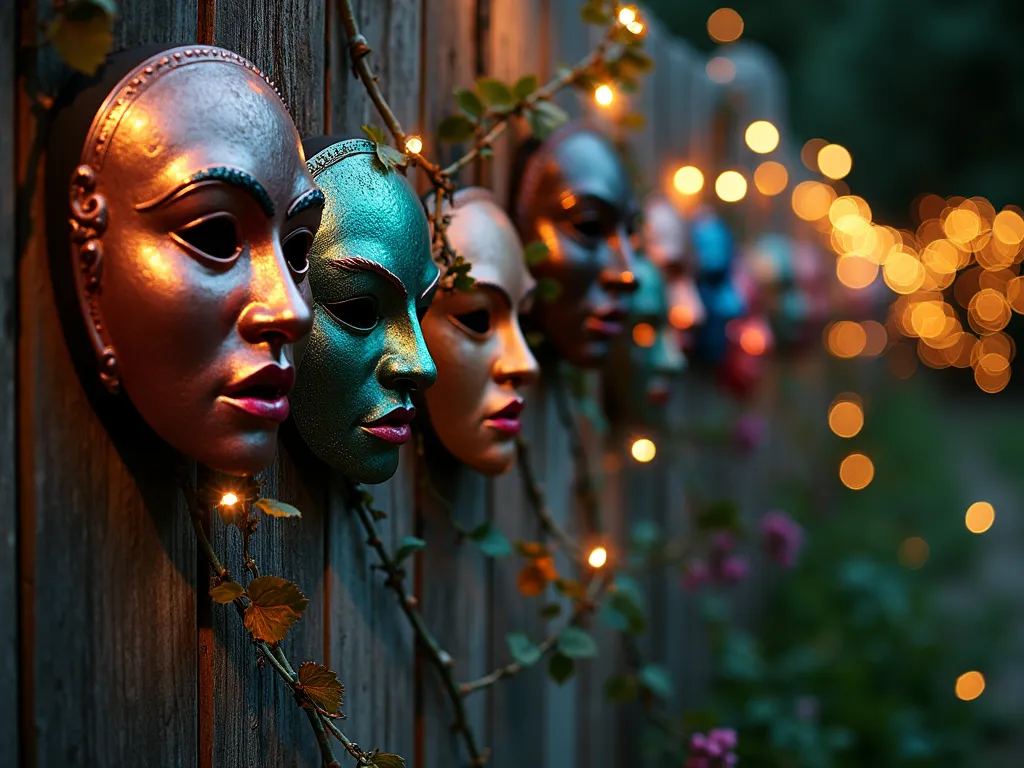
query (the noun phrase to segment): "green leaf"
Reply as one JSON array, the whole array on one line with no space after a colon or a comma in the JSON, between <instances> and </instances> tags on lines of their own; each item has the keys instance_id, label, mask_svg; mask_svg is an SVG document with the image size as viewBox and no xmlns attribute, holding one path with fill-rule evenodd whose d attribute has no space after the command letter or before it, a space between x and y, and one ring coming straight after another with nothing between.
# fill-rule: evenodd
<instances>
[{"instance_id":1,"label":"green leaf","mask_svg":"<svg viewBox=\"0 0 1024 768\"><path fill-rule=\"evenodd\" d=\"M513 549L509 540L498 528L487 522L473 530L469 537L480 549L486 556L497 558L504 557L512 553Z\"/></svg>"},{"instance_id":2,"label":"green leaf","mask_svg":"<svg viewBox=\"0 0 1024 768\"><path fill-rule=\"evenodd\" d=\"M376 145L376 154L379 161L387 170L391 170L398 166L406 166L408 163L408 156L387 144L381 143Z\"/></svg>"},{"instance_id":3,"label":"green leaf","mask_svg":"<svg viewBox=\"0 0 1024 768\"><path fill-rule=\"evenodd\" d=\"M362 129L375 144L386 144L387 142L383 130L377 126L372 124L368 125L362 125Z\"/></svg>"},{"instance_id":4,"label":"green leaf","mask_svg":"<svg viewBox=\"0 0 1024 768\"><path fill-rule=\"evenodd\" d=\"M542 301L549 302L556 300L562 292L562 287L560 282L553 278L549 277L541 277L537 282L537 286L536 291L538 296Z\"/></svg>"},{"instance_id":5,"label":"green leaf","mask_svg":"<svg viewBox=\"0 0 1024 768\"><path fill-rule=\"evenodd\" d=\"M605 3L600 0L589 0L580 8L580 14L581 18L585 23L603 26L609 24L612 20L612 16L605 9Z\"/></svg>"},{"instance_id":6,"label":"green leaf","mask_svg":"<svg viewBox=\"0 0 1024 768\"><path fill-rule=\"evenodd\" d=\"M396 564L399 564L414 553L422 549L426 546L426 541L415 537L407 536L402 539L394 558Z\"/></svg>"},{"instance_id":7,"label":"green leaf","mask_svg":"<svg viewBox=\"0 0 1024 768\"><path fill-rule=\"evenodd\" d=\"M549 603L542 607L539 612L541 617L549 620L555 618L561 614L562 610L562 605L559 603Z\"/></svg>"},{"instance_id":8,"label":"green leaf","mask_svg":"<svg viewBox=\"0 0 1024 768\"><path fill-rule=\"evenodd\" d=\"M529 640L529 639L524 633L508 633L506 640L510 653L515 661L525 667L531 666L541 659L542 654L539 648Z\"/></svg>"},{"instance_id":9,"label":"green leaf","mask_svg":"<svg viewBox=\"0 0 1024 768\"><path fill-rule=\"evenodd\" d=\"M481 77L476 82L478 91L484 103L491 107L500 108L511 106L515 101L512 90L507 84L502 81L495 78Z\"/></svg>"},{"instance_id":10,"label":"green leaf","mask_svg":"<svg viewBox=\"0 0 1024 768\"><path fill-rule=\"evenodd\" d=\"M454 92L455 99L460 108L471 118L478 119L485 111L485 107L477 95L473 91L462 88L457 88Z\"/></svg>"},{"instance_id":11,"label":"green leaf","mask_svg":"<svg viewBox=\"0 0 1024 768\"><path fill-rule=\"evenodd\" d=\"M571 679L575 671L575 663L573 659L561 653L557 653L549 660L548 671L549 677L558 684L562 685L570 679Z\"/></svg>"},{"instance_id":12,"label":"green leaf","mask_svg":"<svg viewBox=\"0 0 1024 768\"><path fill-rule=\"evenodd\" d=\"M646 549L651 548L661 540L661 531L660 527L656 522L649 520L642 520L634 524L631 531L631 537L633 544L641 548Z\"/></svg>"},{"instance_id":13,"label":"green leaf","mask_svg":"<svg viewBox=\"0 0 1024 768\"><path fill-rule=\"evenodd\" d=\"M254 507L265 514L279 518L301 518L301 514L300 510L293 506L275 499L265 498L260 498L254 502Z\"/></svg>"},{"instance_id":14,"label":"green leaf","mask_svg":"<svg viewBox=\"0 0 1024 768\"><path fill-rule=\"evenodd\" d=\"M310 601L302 593L297 585L282 578L273 576L263 576L252 580L248 586L249 603L244 614L244 626L256 638L271 643L278 643L285 638L289 629L299 618Z\"/></svg>"},{"instance_id":15,"label":"green leaf","mask_svg":"<svg viewBox=\"0 0 1024 768\"><path fill-rule=\"evenodd\" d=\"M231 602L245 593L245 588L237 582L233 581L226 581L209 590L210 597L216 602L222 604L226 604Z\"/></svg>"},{"instance_id":16,"label":"green leaf","mask_svg":"<svg viewBox=\"0 0 1024 768\"><path fill-rule=\"evenodd\" d=\"M448 143L455 143L462 142L472 137L476 127L475 123L464 115L460 114L446 116L438 126L436 134L438 141Z\"/></svg>"},{"instance_id":17,"label":"green leaf","mask_svg":"<svg viewBox=\"0 0 1024 768\"><path fill-rule=\"evenodd\" d=\"M561 594L572 599L580 599L585 596L586 590L584 586L576 580L572 579L555 579L555 588Z\"/></svg>"},{"instance_id":18,"label":"green leaf","mask_svg":"<svg viewBox=\"0 0 1024 768\"><path fill-rule=\"evenodd\" d=\"M463 292L467 292L472 291L475 285L475 279L471 276L467 274L457 274L452 282L453 289Z\"/></svg>"},{"instance_id":19,"label":"green leaf","mask_svg":"<svg viewBox=\"0 0 1024 768\"><path fill-rule=\"evenodd\" d=\"M372 764L378 768L405 768L405 759L395 754L383 753L378 753L372 757Z\"/></svg>"},{"instance_id":20,"label":"green leaf","mask_svg":"<svg viewBox=\"0 0 1024 768\"><path fill-rule=\"evenodd\" d=\"M646 119L643 113L634 112L626 115L622 118L621 123L626 130L639 131L643 130L646 124Z\"/></svg>"},{"instance_id":21,"label":"green leaf","mask_svg":"<svg viewBox=\"0 0 1024 768\"><path fill-rule=\"evenodd\" d=\"M537 266L544 262L550 255L550 249L543 241L537 240L529 243L524 247L524 257L528 266L533 267Z\"/></svg>"},{"instance_id":22,"label":"green leaf","mask_svg":"<svg viewBox=\"0 0 1024 768\"><path fill-rule=\"evenodd\" d=\"M674 694L674 687L670 671L665 667L658 664L650 664L641 668L638 675L639 683L654 695L664 699L671 698Z\"/></svg>"},{"instance_id":23,"label":"green leaf","mask_svg":"<svg viewBox=\"0 0 1024 768\"><path fill-rule=\"evenodd\" d=\"M647 629L647 621L643 610L638 601L629 592L617 591L609 595L602 607L600 615L602 619L609 627L636 635L643 634Z\"/></svg>"},{"instance_id":24,"label":"green leaf","mask_svg":"<svg viewBox=\"0 0 1024 768\"><path fill-rule=\"evenodd\" d=\"M651 71L654 65L653 59L643 51L635 47L627 47L618 62L626 69L626 75L631 70L640 73L645 73Z\"/></svg>"},{"instance_id":25,"label":"green leaf","mask_svg":"<svg viewBox=\"0 0 1024 768\"><path fill-rule=\"evenodd\" d=\"M528 113L528 121L532 134L539 140L544 140L568 120L568 115L562 108L550 101L538 101Z\"/></svg>"},{"instance_id":26,"label":"green leaf","mask_svg":"<svg viewBox=\"0 0 1024 768\"><path fill-rule=\"evenodd\" d=\"M298 673L299 682L304 692L314 704L331 715L340 717L344 689L335 672L315 662L308 661L301 664Z\"/></svg>"},{"instance_id":27,"label":"green leaf","mask_svg":"<svg viewBox=\"0 0 1024 768\"><path fill-rule=\"evenodd\" d=\"M535 597L541 595L546 588L548 581L545 571L537 565L535 561L522 568L517 578L517 586L521 594L527 597Z\"/></svg>"},{"instance_id":28,"label":"green leaf","mask_svg":"<svg viewBox=\"0 0 1024 768\"><path fill-rule=\"evenodd\" d=\"M605 689L605 696L609 701L618 702L626 702L636 698L638 691L638 686L635 678L628 675L614 676L606 680Z\"/></svg>"},{"instance_id":29,"label":"green leaf","mask_svg":"<svg viewBox=\"0 0 1024 768\"><path fill-rule=\"evenodd\" d=\"M516 100L521 101L525 99L534 91L538 88L538 80L537 76L532 74L523 76L517 81L513 87L513 93Z\"/></svg>"},{"instance_id":30,"label":"green leaf","mask_svg":"<svg viewBox=\"0 0 1024 768\"><path fill-rule=\"evenodd\" d=\"M577 627L570 626L565 628L559 636L557 646L559 652L570 658L595 658L598 654L598 647L593 638L585 631Z\"/></svg>"},{"instance_id":31,"label":"green leaf","mask_svg":"<svg viewBox=\"0 0 1024 768\"><path fill-rule=\"evenodd\" d=\"M113 27L116 8L113 0L71 0L59 8L57 15L47 27L47 37L63 61L76 70L89 75L93 75L104 61L113 44Z\"/></svg>"}]
</instances>

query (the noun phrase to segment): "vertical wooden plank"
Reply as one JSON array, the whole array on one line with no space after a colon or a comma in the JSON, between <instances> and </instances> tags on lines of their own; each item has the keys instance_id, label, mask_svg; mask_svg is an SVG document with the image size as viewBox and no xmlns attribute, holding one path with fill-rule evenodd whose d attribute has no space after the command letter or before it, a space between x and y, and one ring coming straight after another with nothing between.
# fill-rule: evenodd
<instances>
[{"instance_id":1,"label":"vertical wooden plank","mask_svg":"<svg viewBox=\"0 0 1024 768\"><path fill-rule=\"evenodd\" d=\"M213 705L213 764L217 766L319 766L321 757L306 716L296 704L291 692L270 667L258 666L253 650L234 613L215 605L212 612L213 633L217 642L212 665ZM323 131L325 67L325 2L290 0L216 0L212 22L213 43L244 55L273 80L282 94L301 135L319 134ZM263 494L295 504L304 512L301 521L264 519L250 545L262 575L274 575L296 582L310 601L300 621L292 628L283 646L294 666L309 659L329 663L326 642L326 595L325 568L326 490L320 480L305 476L290 456L282 454L275 465L262 474ZM228 552L229 568L241 573L243 561L238 533L213 522L215 543Z\"/></svg>"},{"instance_id":2,"label":"vertical wooden plank","mask_svg":"<svg viewBox=\"0 0 1024 768\"><path fill-rule=\"evenodd\" d=\"M549 75L545 72L544 39L546 20L546 8L542 0L491 0L487 28L481 31L489 75L513 84L523 75L534 74L542 84ZM515 132L520 123L513 123L512 128L494 145L495 154L491 161L485 165L486 173L484 181L494 192L501 204L507 206L511 183L511 172L517 148L523 137Z\"/></svg>"},{"instance_id":3,"label":"vertical wooden plank","mask_svg":"<svg viewBox=\"0 0 1024 768\"><path fill-rule=\"evenodd\" d=\"M0 112L2 123L0 130L0 232L8 233L0 242L0 658L0 742L9 758L17 764L19 757L18 722L18 654L17 549L16 534L17 516L15 477L15 333L17 308L15 290L15 206L14 191L16 187L14 140L16 128L15 93L16 18L14 4L9 4L0 11Z\"/></svg>"},{"instance_id":4,"label":"vertical wooden plank","mask_svg":"<svg viewBox=\"0 0 1024 768\"><path fill-rule=\"evenodd\" d=\"M42 110L30 100L37 94L53 96L65 74L51 49L43 47L19 60L18 139L18 345L17 371L19 562L21 585L21 744L23 765L125 765L143 763L186 767L196 764L196 709L195 548L189 520L174 485L171 460L156 446L140 446L133 437L114 440L99 421L79 383L65 343L51 288L44 229L42 169L45 128ZM124 46L194 39L197 10L194 0L174 0L138 24L141 2L122 2L114 37ZM35 46L39 24L52 14L51 4L25 3L20 21L21 46ZM5 327L12 327L12 314L5 315Z\"/></svg>"},{"instance_id":5,"label":"vertical wooden plank","mask_svg":"<svg viewBox=\"0 0 1024 768\"><path fill-rule=\"evenodd\" d=\"M576 3L565 0L550 0L549 15L549 41L550 49L546 59L549 64L550 72L554 72L560 66L571 66L588 54L592 42L590 27L582 22L580 18L579 7ZM575 88L563 89L554 99L574 118L580 118L588 114L589 104L584 102L581 94Z\"/></svg>"},{"instance_id":6,"label":"vertical wooden plank","mask_svg":"<svg viewBox=\"0 0 1024 768\"><path fill-rule=\"evenodd\" d=\"M422 492L419 523L421 535L429 544L419 557L421 577L421 603L424 616L442 647L452 656L456 679L460 682L476 679L489 672L496 662L487 641L489 628L491 567L489 560L470 541L459 543L449 515L465 528L472 529L489 520L487 481L477 473L456 464L438 445L427 449L433 459L421 470L429 475L429 482L443 501L426 488ZM419 679L420 717L424 742L420 765L428 766L461 766L469 763L462 738L451 731L452 707L433 669L423 662ZM488 742L486 713L490 690L471 694L465 701L468 721L481 747Z\"/></svg>"},{"instance_id":7,"label":"vertical wooden plank","mask_svg":"<svg viewBox=\"0 0 1024 768\"><path fill-rule=\"evenodd\" d=\"M546 710L543 662L497 684L490 691L490 730L488 741L493 751L492 768L513 768L544 765L544 719ZM494 562L490 597L491 611L489 643L493 666L511 662L506 638L509 633L521 632L537 643L543 638L546 627L537 612L537 599L522 597L517 586L517 576L525 561L518 554ZM539 541L542 534L537 518L524 493L518 469L494 481L492 521L510 540ZM546 485L551 469L545 438L548 422L546 386L538 385L525 394L527 406L523 413L523 434L529 446L531 464L540 481Z\"/></svg>"}]
</instances>

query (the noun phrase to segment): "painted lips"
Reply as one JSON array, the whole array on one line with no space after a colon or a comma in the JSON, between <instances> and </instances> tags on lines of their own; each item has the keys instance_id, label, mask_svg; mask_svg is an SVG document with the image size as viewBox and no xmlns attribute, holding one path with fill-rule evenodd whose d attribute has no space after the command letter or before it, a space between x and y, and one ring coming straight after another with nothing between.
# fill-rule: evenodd
<instances>
[{"instance_id":1,"label":"painted lips","mask_svg":"<svg viewBox=\"0 0 1024 768\"><path fill-rule=\"evenodd\" d=\"M361 425L362 429L378 438L395 445L401 445L407 442L411 436L411 424L416 412L414 408L397 407L382 417L371 422Z\"/></svg>"},{"instance_id":2,"label":"painted lips","mask_svg":"<svg viewBox=\"0 0 1024 768\"><path fill-rule=\"evenodd\" d=\"M486 425L505 435L514 436L520 433L522 426L519 416L524 407L524 401L517 399L510 402L503 408L487 417L485 420Z\"/></svg>"},{"instance_id":3,"label":"painted lips","mask_svg":"<svg viewBox=\"0 0 1024 768\"><path fill-rule=\"evenodd\" d=\"M619 307L595 313L587 317L584 323L586 329L592 336L605 340L614 338L620 335L623 329L623 322L626 316L625 312Z\"/></svg>"},{"instance_id":4,"label":"painted lips","mask_svg":"<svg viewBox=\"0 0 1024 768\"><path fill-rule=\"evenodd\" d=\"M236 408L255 417L282 424L288 417L290 410L288 395L296 382L294 368L268 365L239 381L228 386L220 397L226 402Z\"/></svg>"}]
</instances>

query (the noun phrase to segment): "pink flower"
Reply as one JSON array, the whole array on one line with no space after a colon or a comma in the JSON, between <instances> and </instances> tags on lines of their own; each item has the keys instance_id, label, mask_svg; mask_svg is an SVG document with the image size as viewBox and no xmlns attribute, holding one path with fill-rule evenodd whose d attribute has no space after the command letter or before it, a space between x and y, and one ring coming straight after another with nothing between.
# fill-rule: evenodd
<instances>
[{"instance_id":1,"label":"pink flower","mask_svg":"<svg viewBox=\"0 0 1024 768\"><path fill-rule=\"evenodd\" d=\"M735 424L733 434L733 440L735 445L740 451L747 452L753 451L760 447L764 442L766 430L766 422L761 416L755 413L748 413L740 417Z\"/></svg>"},{"instance_id":2,"label":"pink flower","mask_svg":"<svg viewBox=\"0 0 1024 768\"><path fill-rule=\"evenodd\" d=\"M728 768L735 765L738 761L737 757L733 752L738 742L736 730L727 728L712 730L709 734L695 733L690 738L690 755L683 768Z\"/></svg>"},{"instance_id":3,"label":"pink flower","mask_svg":"<svg viewBox=\"0 0 1024 768\"><path fill-rule=\"evenodd\" d=\"M686 568L683 580L683 586L688 591L694 591L710 580L710 575L706 564L699 560L694 560L689 563Z\"/></svg>"},{"instance_id":4,"label":"pink flower","mask_svg":"<svg viewBox=\"0 0 1024 768\"><path fill-rule=\"evenodd\" d=\"M800 525L784 512L776 510L765 514L761 522L761 530L763 545L767 553L782 566L788 568L794 567L803 544L804 533Z\"/></svg>"},{"instance_id":5,"label":"pink flower","mask_svg":"<svg viewBox=\"0 0 1024 768\"><path fill-rule=\"evenodd\" d=\"M746 559L742 556L738 555L730 555L723 562L718 576L720 580L726 583L737 583L743 580L749 574L749 566Z\"/></svg>"},{"instance_id":6,"label":"pink flower","mask_svg":"<svg viewBox=\"0 0 1024 768\"><path fill-rule=\"evenodd\" d=\"M730 751L736 748L738 741L736 731L730 728L713 729L708 735L709 740L716 742L722 747L724 751Z\"/></svg>"}]
</instances>

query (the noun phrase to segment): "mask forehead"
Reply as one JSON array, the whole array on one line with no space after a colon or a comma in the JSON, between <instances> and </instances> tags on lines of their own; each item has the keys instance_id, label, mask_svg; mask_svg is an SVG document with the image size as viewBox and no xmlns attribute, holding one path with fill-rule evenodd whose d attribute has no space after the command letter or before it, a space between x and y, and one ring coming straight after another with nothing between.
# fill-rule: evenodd
<instances>
[{"instance_id":1,"label":"mask forehead","mask_svg":"<svg viewBox=\"0 0 1024 768\"><path fill-rule=\"evenodd\" d=\"M168 188L204 168L225 166L240 169L254 176L280 206L313 186L304 166L298 134L285 108L269 85L253 72L230 62L213 60L177 68L155 81L126 111L112 137L105 165L131 171L133 204L160 197Z\"/></svg>"},{"instance_id":2,"label":"mask forehead","mask_svg":"<svg viewBox=\"0 0 1024 768\"><path fill-rule=\"evenodd\" d=\"M558 192L569 192L577 196L590 195L605 201L622 210L629 209L631 197L629 180L625 169L613 146L603 136L588 130L571 133L554 147L548 172L550 181L561 184Z\"/></svg>"},{"instance_id":3,"label":"mask forehead","mask_svg":"<svg viewBox=\"0 0 1024 768\"><path fill-rule=\"evenodd\" d=\"M448 229L448 237L455 251L464 257L472 266L471 274L475 280L499 286L504 289L513 303L518 301L534 286L534 281L527 271L523 255L523 246L509 218L497 204L487 199L473 199L458 205L454 211L451 224Z\"/></svg>"},{"instance_id":4,"label":"mask forehead","mask_svg":"<svg viewBox=\"0 0 1024 768\"><path fill-rule=\"evenodd\" d=\"M406 179L397 171L387 169L378 161L373 143L354 139L333 145L310 160L316 182L327 198L319 236L315 239L311 255L311 275L315 295L320 282L343 273L329 267L329 261L350 257L367 259L380 264L399 277L414 301L432 283L438 272L430 257L430 241L426 217L421 205ZM341 157L318 173L317 164L333 154Z\"/></svg>"},{"instance_id":5,"label":"mask forehead","mask_svg":"<svg viewBox=\"0 0 1024 768\"><path fill-rule=\"evenodd\" d=\"M662 267L683 261L685 255L686 225L683 218L669 201L662 198L654 197L648 199L644 207L644 242L647 254L653 261Z\"/></svg>"}]
</instances>

